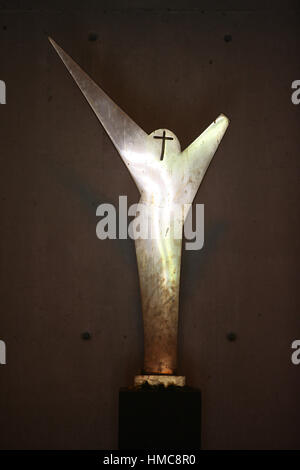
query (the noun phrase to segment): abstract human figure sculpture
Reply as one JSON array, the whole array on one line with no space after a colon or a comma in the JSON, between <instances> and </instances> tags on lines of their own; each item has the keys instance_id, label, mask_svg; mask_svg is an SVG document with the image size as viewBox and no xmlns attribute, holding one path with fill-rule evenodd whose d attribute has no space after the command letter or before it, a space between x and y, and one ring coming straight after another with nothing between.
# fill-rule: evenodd
<instances>
[{"instance_id":1,"label":"abstract human figure sculpture","mask_svg":"<svg viewBox=\"0 0 300 470\"><path fill-rule=\"evenodd\" d=\"M48 38L84 95L109 136L129 171L141 195L139 216L144 223L151 221L152 237L137 238L135 242L142 302L144 329L144 373L151 376L158 375L170 376L176 372L178 309L182 238L182 230L185 218L211 160L228 126L228 118L221 114L201 135L182 152L177 137L168 129L159 129L148 135L121 110L91 79L53 40Z\"/></svg>"}]
</instances>

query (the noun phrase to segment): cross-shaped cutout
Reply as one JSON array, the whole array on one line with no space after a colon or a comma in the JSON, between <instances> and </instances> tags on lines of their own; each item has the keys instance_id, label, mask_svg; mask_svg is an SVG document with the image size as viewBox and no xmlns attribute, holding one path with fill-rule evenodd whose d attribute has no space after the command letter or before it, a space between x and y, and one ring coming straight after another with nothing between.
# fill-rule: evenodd
<instances>
[{"instance_id":1,"label":"cross-shaped cutout","mask_svg":"<svg viewBox=\"0 0 300 470\"><path fill-rule=\"evenodd\" d=\"M154 134L153 138L157 139L161 139L163 140L162 144L162 148L161 153L160 160L163 160L165 148L165 141L168 140L174 140L173 137L167 136L166 137L166 132L164 129L162 136L155 136Z\"/></svg>"}]
</instances>

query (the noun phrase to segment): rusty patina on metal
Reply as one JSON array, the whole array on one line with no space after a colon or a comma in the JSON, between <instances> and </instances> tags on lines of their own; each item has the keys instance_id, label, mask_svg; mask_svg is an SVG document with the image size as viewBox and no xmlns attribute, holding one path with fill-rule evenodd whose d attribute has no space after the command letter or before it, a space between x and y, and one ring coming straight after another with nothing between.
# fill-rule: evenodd
<instances>
[{"instance_id":1,"label":"rusty patina on metal","mask_svg":"<svg viewBox=\"0 0 300 470\"><path fill-rule=\"evenodd\" d=\"M107 96L93 81L53 40L48 38L79 87L114 144L137 186L141 194L139 216L142 224L151 223L151 237L135 239L142 302L144 329L144 374L174 374L176 370L180 273L182 242L182 229L189 208L192 203L211 160L227 128L229 122L227 116L221 115L192 143L182 153L177 136L167 129L159 129L148 135Z\"/></svg>"}]
</instances>

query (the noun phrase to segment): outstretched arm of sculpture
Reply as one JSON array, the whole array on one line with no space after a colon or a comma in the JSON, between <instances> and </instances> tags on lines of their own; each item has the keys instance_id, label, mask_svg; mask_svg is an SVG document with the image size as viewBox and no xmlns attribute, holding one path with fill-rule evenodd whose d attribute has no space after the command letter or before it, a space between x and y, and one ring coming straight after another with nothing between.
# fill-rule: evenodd
<instances>
[{"instance_id":1,"label":"outstretched arm of sculpture","mask_svg":"<svg viewBox=\"0 0 300 470\"><path fill-rule=\"evenodd\" d=\"M93 110L118 151L121 157L132 176L138 188L141 192L143 185L144 175L147 165L157 158L153 156L153 144L145 132L118 106L109 97L76 63L53 39L49 38L50 42L58 54Z\"/></svg>"},{"instance_id":2,"label":"outstretched arm of sculpture","mask_svg":"<svg viewBox=\"0 0 300 470\"><path fill-rule=\"evenodd\" d=\"M178 184L178 189L175 201L179 203L187 204L191 204L194 199L205 174L208 167L224 135L229 124L229 120L225 115L221 114L212 124L181 153L180 160L180 172L181 180Z\"/></svg>"}]
</instances>

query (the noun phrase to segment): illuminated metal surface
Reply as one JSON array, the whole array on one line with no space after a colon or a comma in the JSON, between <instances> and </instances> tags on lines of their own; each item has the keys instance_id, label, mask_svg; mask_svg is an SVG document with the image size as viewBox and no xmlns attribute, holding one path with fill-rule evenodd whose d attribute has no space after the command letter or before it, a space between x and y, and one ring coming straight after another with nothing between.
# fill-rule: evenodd
<instances>
[{"instance_id":1,"label":"illuminated metal surface","mask_svg":"<svg viewBox=\"0 0 300 470\"><path fill-rule=\"evenodd\" d=\"M177 137L168 129L159 129L148 135L121 110L92 80L50 37L50 41L79 87L114 144L137 186L141 195L140 220L144 223L150 220L155 237L135 240L142 302L144 327L144 374L173 374L176 369L177 355L177 338L179 290L182 238L182 229L187 211L180 210L186 205L191 205L210 162L228 126L228 118L221 114L198 138L182 152ZM175 231L180 233L179 238L174 236Z\"/></svg>"}]
</instances>

